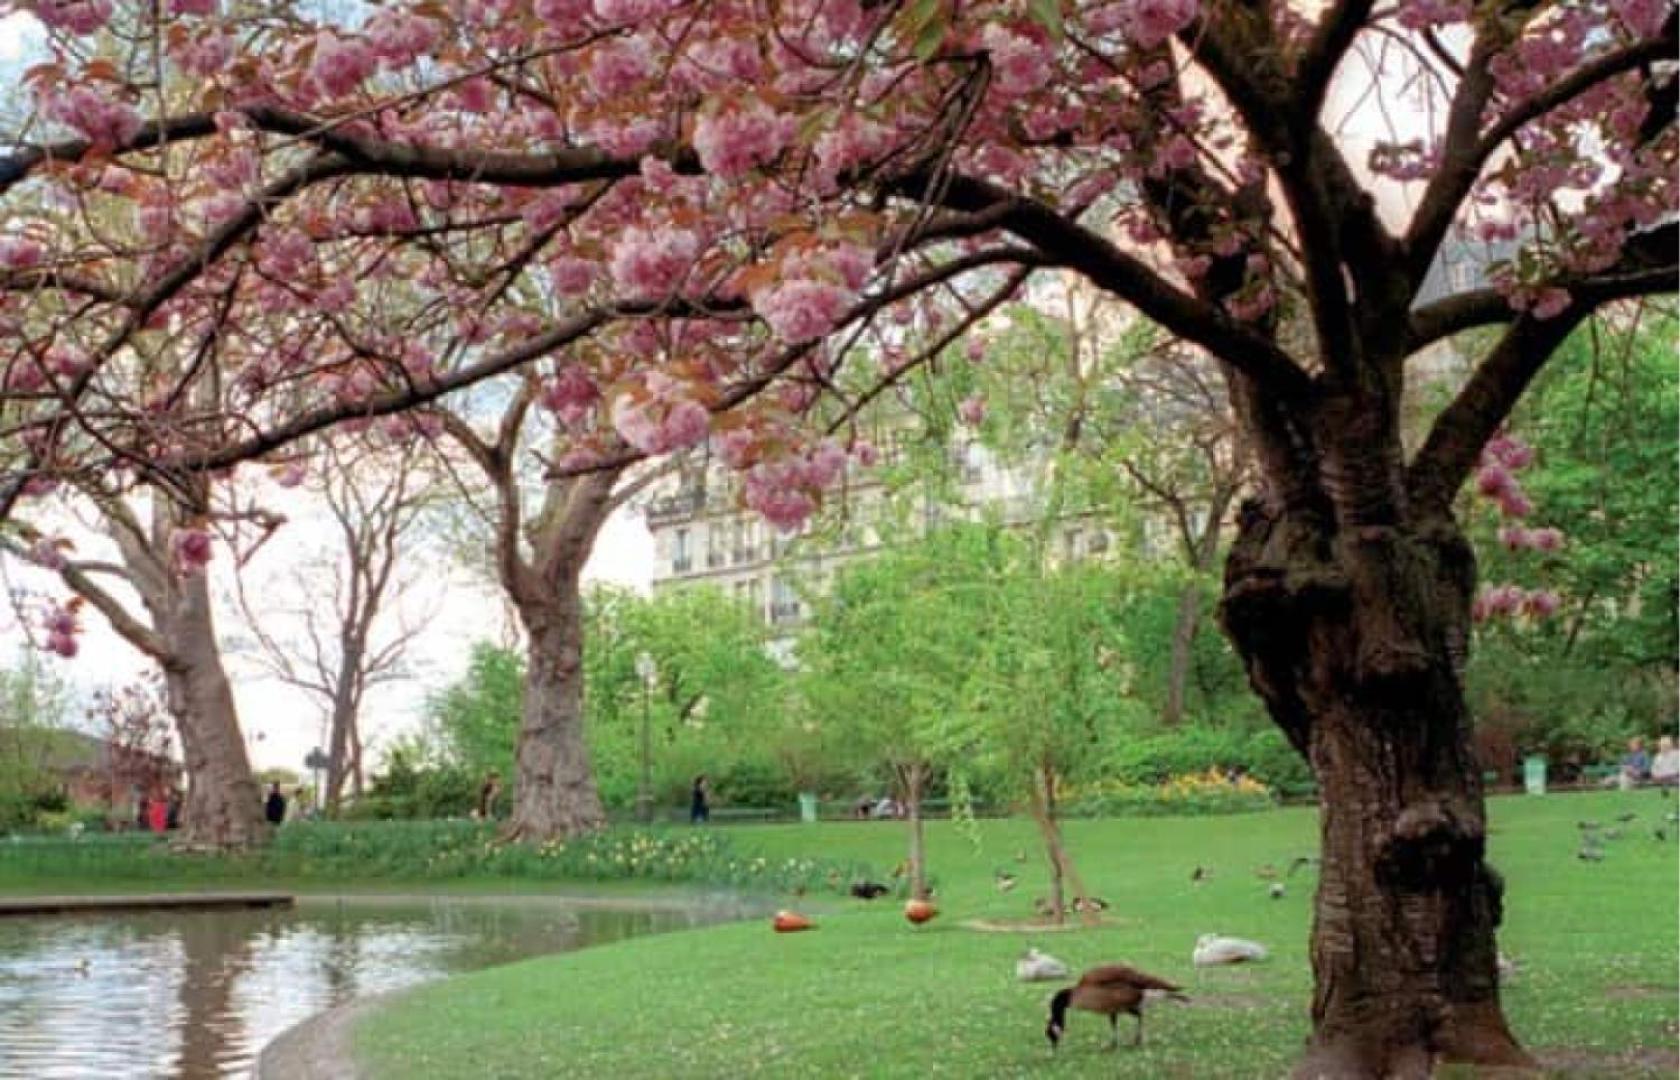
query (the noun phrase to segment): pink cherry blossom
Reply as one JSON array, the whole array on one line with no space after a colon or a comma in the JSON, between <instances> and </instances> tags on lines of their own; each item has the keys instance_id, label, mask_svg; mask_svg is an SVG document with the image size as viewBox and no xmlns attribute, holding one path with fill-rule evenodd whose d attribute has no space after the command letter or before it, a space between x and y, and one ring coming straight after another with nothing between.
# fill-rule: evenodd
<instances>
[{"instance_id":1,"label":"pink cherry blossom","mask_svg":"<svg viewBox=\"0 0 1680 1080\"><path fill-rule=\"evenodd\" d=\"M974 393L958 404L957 411L960 418L966 425L977 426L983 422L987 412L986 402L983 396Z\"/></svg>"},{"instance_id":2,"label":"pink cherry blossom","mask_svg":"<svg viewBox=\"0 0 1680 1080\"><path fill-rule=\"evenodd\" d=\"M0 269L11 270L27 270L38 266L44 261L45 249L40 243L22 236L10 235L0 235Z\"/></svg>"},{"instance_id":3,"label":"pink cherry blossom","mask_svg":"<svg viewBox=\"0 0 1680 1080\"><path fill-rule=\"evenodd\" d=\"M1534 453L1531 447L1513 436L1501 433L1489 440L1483 451L1483 463L1494 462L1512 471L1524 469L1533 461ZM1484 492L1484 494L1497 494L1494 492Z\"/></svg>"},{"instance_id":4,"label":"pink cherry blossom","mask_svg":"<svg viewBox=\"0 0 1680 1080\"><path fill-rule=\"evenodd\" d=\"M1545 552L1553 552L1563 549L1565 538L1561 530L1551 527L1546 527L1529 531L1527 539L1529 546L1538 551Z\"/></svg>"},{"instance_id":5,"label":"pink cherry blossom","mask_svg":"<svg viewBox=\"0 0 1680 1080\"><path fill-rule=\"evenodd\" d=\"M971 362L978 363L985 359L986 353L986 344L983 339L976 337L970 337L965 344L964 349L965 358Z\"/></svg>"},{"instance_id":6,"label":"pink cherry blossom","mask_svg":"<svg viewBox=\"0 0 1680 1080\"><path fill-rule=\"evenodd\" d=\"M541 399L542 405L554 412L568 425L577 424L599 401L602 394L583 368L577 365L569 365L559 371L544 389Z\"/></svg>"},{"instance_id":7,"label":"pink cherry blossom","mask_svg":"<svg viewBox=\"0 0 1680 1080\"><path fill-rule=\"evenodd\" d=\"M362 41L344 38L329 31L322 31L316 36L314 57L310 69L311 78L322 93L330 97L338 97L350 93L376 71L377 62L374 52Z\"/></svg>"},{"instance_id":8,"label":"pink cherry blossom","mask_svg":"<svg viewBox=\"0 0 1680 1080\"><path fill-rule=\"evenodd\" d=\"M1199 0L1124 0L1121 6L1124 31L1130 41L1141 48L1150 49L1159 45L1190 23L1199 13Z\"/></svg>"},{"instance_id":9,"label":"pink cherry blossom","mask_svg":"<svg viewBox=\"0 0 1680 1080\"><path fill-rule=\"evenodd\" d=\"M1561 599L1554 591L1542 589L1530 592L1524 598L1522 604L1523 612L1535 618L1545 618L1554 614L1561 606Z\"/></svg>"},{"instance_id":10,"label":"pink cherry blossom","mask_svg":"<svg viewBox=\"0 0 1680 1080\"><path fill-rule=\"evenodd\" d=\"M1476 481L1479 493L1490 498L1499 498L1514 487L1515 482L1509 471L1501 464L1495 462L1486 464L1478 471Z\"/></svg>"},{"instance_id":11,"label":"pink cherry blossom","mask_svg":"<svg viewBox=\"0 0 1680 1080\"><path fill-rule=\"evenodd\" d=\"M593 82L593 89L603 98L618 97L629 93L654 74L655 66L647 43L638 37L608 41L596 49L590 63L590 72Z\"/></svg>"},{"instance_id":12,"label":"pink cherry blossom","mask_svg":"<svg viewBox=\"0 0 1680 1080\"><path fill-rule=\"evenodd\" d=\"M625 298L636 300L656 300L669 296L683 281L698 255L700 243L696 234L686 229L672 228L657 231L641 227L632 227L625 230L613 248L609 269L615 287Z\"/></svg>"},{"instance_id":13,"label":"pink cherry blossom","mask_svg":"<svg viewBox=\"0 0 1680 1080\"><path fill-rule=\"evenodd\" d=\"M294 462L287 464L274 474L275 482L282 488L291 489L300 486L306 478L306 470L301 464Z\"/></svg>"},{"instance_id":14,"label":"pink cherry blossom","mask_svg":"<svg viewBox=\"0 0 1680 1080\"><path fill-rule=\"evenodd\" d=\"M1506 516L1512 518L1525 518L1533 511L1532 501L1518 488L1513 488L1503 493L1499 498L1501 512Z\"/></svg>"},{"instance_id":15,"label":"pink cherry blossom","mask_svg":"<svg viewBox=\"0 0 1680 1080\"><path fill-rule=\"evenodd\" d=\"M143 124L139 113L129 105L107 99L89 85L78 85L44 103L44 112L53 119L77 131L96 145L111 147L126 145L137 136Z\"/></svg>"},{"instance_id":16,"label":"pink cherry blossom","mask_svg":"<svg viewBox=\"0 0 1680 1080\"><path fill-rule=\"evenodd\" d=\"M189 528L176 531L171 538L172 550L177 570L184 575L189 575L202 571L209 563L214 552L209 533L201 528Z\"/></svg>"},{"instance_id":17,"label":"pink cherry blossom","mask_svg":"<svg viewBox=\"0 0 1680 1080\"><path fill-rule=\"evenodd\" d=\"M90 35L101 29L109 22L112 12L110 0L37 0L34 10L41 22L50 28L61 29L78 36Z\"/></svg>"},{"instance_id":18,"label":"pink cherry blossom","mask_svg":"<svg viewBox=\"0 0 1680 1080\"><path fill-rule=\"evenodd\" d=\"M991 64L994 90L1005 100L1011 100L1040 90L1049 82L1052 72L1051 56L1044 46L1021 34L994 23L986 26L981 35L981 43L987 52Z\"/></svg>"},{"instance_id":19,"label":"pink cherry blossom","mask_svg":"<svg viewBox=\"0 0 1680 1080\"><path fill-rule=\"evenodd\" d=\"M369 45L381 65L390 70L400 70L408 67L421 57L431 54L438 44L440 33L438 26L432 20L389 9L378 12L365 26Z\"/></svg>"},{"instance_id":20,"label":"pink cherry blossom","mask_svg":"<svg viewBox=\"0 0 1680 1080\"><path fill-rule=\"evenodd\" d=\"M859 466L866 469L874 466L879 461L879 452L873 443L865 439L856 439L852 446L852 454Z\"/></svg>"},{"instance_id":21,"label":"pink cherry blossom","mask_svg":"<svg viewBox=\"0 0 1680 1080\"><path fill-rule=\"evenodd\" d=\"M1501 543L1509 550L1518 550L1528 547L1530 543L1530 535L1528 530L1520 526L1505 526L1500 529L1498 535Z\"/></svg>"},{"instance_id":22,"label":"pink cherry blossom","mask_svg":"<svg viewBox=\"0 0 1680 1080\"><path fill-rule=\"evenodd\" d=\"M793 344L821 338L831 332L850 307L854 297L849 290L827 282L812 280L791 280L761 291L751 299L753 307L781 340Z\"/></svg>"},{"instance_id":23,"label":"pink cherry blossom","mask_svg":"<svg viewBox=\"0 0 1680 1080\"><path fill-rule=\"evenodd\" d=\"M770 163L782 152L794 134L794 125L790 118L779 115L761 102L755 101L744 107L726 106L701 115L696 122L693 143L702 166L707 172L725 179L739 178L758 166Z\"/></svg>"},{"instance_id":24,"label":"pink cherry blossom","mask_svg":"<svg viewBox=\"0 0 1680 1080\"><path fill-rule=\"evenodd\" d=\"M551 260L548 265L552 282L556 292L563 296L578 296L588 292L596 276L598 264L593 261L575 256L563 255Z\"/></svg>"},{"instance_id":25,"label":"pink cherry blossom","mask_svg":"<svg viewBox=\"0 0 1680 1080\"><path fill-rule=\"evenodd\" d=\"M216 13L216 0L170 0L169 11L175 15L206 16Z\"/></svg>"}]
</instances>

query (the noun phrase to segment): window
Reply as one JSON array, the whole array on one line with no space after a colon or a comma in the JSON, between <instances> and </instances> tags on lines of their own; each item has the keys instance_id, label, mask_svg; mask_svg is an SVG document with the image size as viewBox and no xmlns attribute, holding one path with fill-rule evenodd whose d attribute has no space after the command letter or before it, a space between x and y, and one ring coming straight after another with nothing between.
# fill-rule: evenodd
<instances>
[{"instance_id":1,"label":"window","mask_svg":"<svg viewBox=\"0 0 1680 1080\"><path fill-rule=\"evenodd\" d=\"M1092 533L1087 543L1088 554L1099 555L1107 551L1110 543L1108 533L1100 529Z\"/></svg>"},{"instance_id":2,"label":"window","mask_svg":"<svg viewBox=\"0 0 1680 1080\"><path fill-rule=\"evenodd\" d=\"M678 528L675 533L673 539L673 545L672 566L673 572L679 574L688 572L692 564L692 556L689 530L685 528Z\"/></svg>"},{"instance_id":3,"label":"window","mask_svg":"<svg viewBox=\"0 0 1680 1080\"><path fill-rule=\"evenodd\" d=\"M797 594L792 587L785 579L778 577L772 580L770 621L778 624L795 621L800 617L800 602Z\"/></svg>"}]
</instances>

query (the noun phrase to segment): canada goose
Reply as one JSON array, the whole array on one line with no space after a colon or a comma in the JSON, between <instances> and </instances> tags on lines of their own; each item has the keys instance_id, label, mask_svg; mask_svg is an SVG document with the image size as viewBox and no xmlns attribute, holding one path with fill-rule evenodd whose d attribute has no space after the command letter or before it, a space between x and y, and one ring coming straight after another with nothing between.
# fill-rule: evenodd
<instances>
[{"instance_id":1,"label":"canada goose","mask_svg":"<svg viewBox=\"0 0 1680 1080\"><path fill-rule=\"evenodd\" d=\"M1112 1046L1119 1047L1118 1015L1123 1012L1132 1014L1136 1020L1136 1030L1132 1046L1141 1046L1143 1039L1143 1021L1141 1007L1149 991L1159 991L1179 1001L1189 1001L1178 986L1123 965L1106 965L1087 970L1075 986L1058 991L1049 1002L1049 1017L1045 1032L1054 1051L1065 1031L1067 1011L1070 1007L1108 1016L1113 1032Z\"/></svg>"},{"instance_id":2,"label":"canada goose","mask_svg":"<svg viewBox=\"0 0 1680 1080\"><path fill-rule=\"evenodd\" d=\"M1591 831L1600 829L1602 827L1600 823L1596 821L1586 820L1578 820L1576 824L1579 829L1583 831Z\"/></svg>"},{"instance_id":3,"label":"canada goose","mask_svg":"<svg viewBox=\"0 0 1680 1080\"><path fill-rule=\"evenodd\" d=\"M1060 980L1068 977L1070 971L1066 964L1059 960L1034 948L1030 948L1016 963L1016 976L1019 981L1027 982Z\"/></svg>"},{"instance_id":4,"label":"canada goose","mask_svg":"<svg viewBox=\"0 0 1680 1080\"><path fill-rule=\"evenodd\" d=\"M1317 866L1321 860L1317 857L1311 856L1298 856L1292 862L1287 872L1289 876L1293 876L1302 866Z\"/></svg>"},{"instance_id":5,"label":"canada goose","mask_svg":"<svg viewBox=\"0 0 1680 1080\"><path fill-rule=\"evenodd\" d=\"M1210 877L1210 872L1203 867L1199 865L1194 868L1190 878L1193 884L1200 884Z\"/></svg>"},{"instance_id":6,"label":"canada goose","mask_svg":"<svg viewBox=\"0 0 1680 1080\"><path fill-rule=\"evenodd\" d=\"M850 886L849 892L851 896L865 900L872 900L885 895L891 890L887 886L879 883L865 881L854 883Z\"/></svg>"},{"instance_id":7,"label":"canada goose","mask_svg":"<svg viewBox=\"0 0 1680 1080\"><path fill-rule=\"evenodd\" d=\"M1107 901L1099 897L1092 896L1090 897L1076 897L1069 906L1070 910L1080 913L1089 912L1100 912L1108 909L1110 905Z\"/></svg>"}]
</instances>

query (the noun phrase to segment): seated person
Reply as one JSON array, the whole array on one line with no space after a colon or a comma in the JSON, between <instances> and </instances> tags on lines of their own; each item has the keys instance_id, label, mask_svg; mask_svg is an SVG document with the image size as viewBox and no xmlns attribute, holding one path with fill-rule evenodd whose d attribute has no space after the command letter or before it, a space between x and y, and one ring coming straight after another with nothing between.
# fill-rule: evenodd
<instances>
[{"instance_id":1,"label":"seated person","mask_svg":"<svg viewBox=\"0 0 1680 1080\"><path fill-rule=\"evenodd\" d=\"M1680 748L1677 748L1673 737L1665 735L1659 738L1658 751L1651 765L1650 776L1655 783L1665 786L1680 786Z\"/></svg>"},{"instance_id":2,"label":"seated person","mask_svg":"<svg viewBox=\"0 0 1680 1080\"><path fill-rule=\"evenodd\" d=\"M1633 737L1628 744L1628 753L1622 757L1621 766L1620 786L1627 789L1649 781L1651 774L1651 762L1641 737Z\"/></svg>"}]
</instances>

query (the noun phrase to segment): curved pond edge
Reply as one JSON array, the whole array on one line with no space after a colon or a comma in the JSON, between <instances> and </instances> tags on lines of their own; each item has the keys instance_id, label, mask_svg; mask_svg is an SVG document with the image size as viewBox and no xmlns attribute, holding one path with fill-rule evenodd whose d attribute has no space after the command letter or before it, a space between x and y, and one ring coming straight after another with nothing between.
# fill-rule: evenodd
<instances>
[{"instance_id":1,"label":"curved pond edge","mask_svg":"<svg viewBox=\"0 0 1680 1080\"><path fill-rule=\"evenodd\" d=\"M266 1043L256 1057L250 1080L361 1080L354 1056L354 1028L361 1019L414 991L476 972L464 972L386 993L358 997L301 1021ZM546 894L540 893L484 894L472 893L367 893L302 895L298 901L315 904L431 900L451 902L509 904L523 903L562 904L573 907L630 911L667 911L693 907L708 903L737 907L736 917L721 919L714 926L756 917L772 911L773 903L766 897L719 891L699 892L675 889L638 896ZM713 927L707 926L657 932L662 933L699 932ZM493 965L479 972L510 965ZM611 946L614 942L584 948Z\"/></svg>"}]
</instances>

